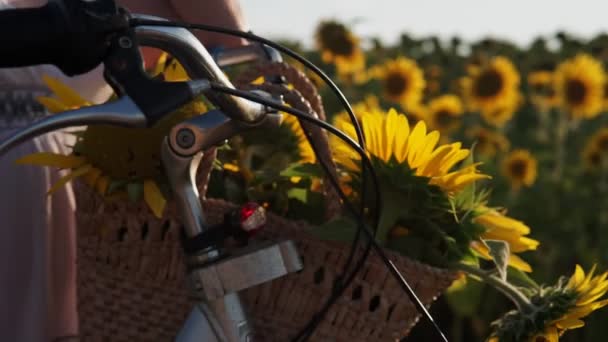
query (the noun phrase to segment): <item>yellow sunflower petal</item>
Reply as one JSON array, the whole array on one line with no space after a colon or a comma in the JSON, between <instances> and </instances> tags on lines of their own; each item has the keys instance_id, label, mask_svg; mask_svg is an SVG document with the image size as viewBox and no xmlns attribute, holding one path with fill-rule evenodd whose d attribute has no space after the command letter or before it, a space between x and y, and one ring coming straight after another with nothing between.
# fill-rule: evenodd
<instances>
[{"instance_id":1,"label":"yellow sunflower petal","mask_svg":"<svg viewBox=\"0 0 608 342\"><path fill-rule=\"evenodd\" d=\"M409 164L412 165L415 157L421 147L424 144L426 136L426 125L423 121L419 121L415 126L408 140L408 157L407 159Z\"/></svg>"},{"instance_id":2,"label":"yellow sunflower petal","mask_svg":"<svg viewBox=\"0 0 608 342\"><path fill-rule=\"evenodd\" d=\"M431 131L426 137L425 141L423 145L424 146L416 155L413 162L410 166L414 169L418 168L426 162L430 157L438 142L440 138L440 133L437 131Z\"/></svg>"},{"instance_id":3,"label":"yellow sunflower petal","mask_svg":"<svg viewBox=\"0 0 608 342\"><path fill-rule=\"evenodd\" d=\"M71 108L78 108L84 106L90 105L90 103L83 98L76 92L67 86L57 79L46 75L42 75L42 80L65 105Z\"/></svg>"},{"instance_id":4,"label":"yellow sunflower petal","mask_svg":"<svg viewBox=\"0 0 608 342\"><path fill-rule=\"evenodd\" d=\"M554 324L560 329L566 330L570 329L574 329L582 327L586 324L581 320L570 318L564 318L566 319L561 319L555 322Z\"/></svg>"},{"instance_id":5,"label":"yellow sunflower petal","mask_svg":"<svg viewBox=\"0 0 608 342\"><path fill-rule=\"evenodd\" d=\"M72 155L65 155L48 152L40 152L36 153L30 154L16 160L15 163L19 165L29 165L48 166L60 168L76 168L81 166L85 164L86 162L85 158L80 157Z\"/></svg>"},{"instance_id":6,"label":"yellow sunflower petal","mask_svg":"<svg viewBox=\"0 0 608 342\"><path fill-rule=\"evenodd\" d=\"M96 168L92 167L89 172L82 177L84 182L91 187L94 187L102 173L101 169Z\"/></svg>"},{"instance_id":7,"label":"yellow sunflower petal","mask_svg":"<svg viewBox=\"0 0 608 342\"><path fill-rule=\"evenodd\" d=\"M176 59L172 59L167 66L163 72L164 77L165 81L176 82L189 80L189 76L183 67Z\"/></svg>"},{"instance_id":8,"label":"yellow sunflower petal","mask_svg":"<svg viewBox=\"0 0 608 342\"><path fill-rule=\"evenodd\" d=\"M166 63L168 56L167 52L162 52L158 59L153 71L152 75L155 76L156 76L162 73L163 70L165 69Z\"/></svg>"},{"instance_id":9,"label":"yellow sunflower petal","mask_svg":"<svg viewBox=\"0 0 608 342\"><path fill-rule=\"evenodd\" d=\"M66 175L61 178L48 190L47 195L50 195L66 184L70 181L85 174L91 170L92 166L88 164L78 168L72 172L67 175Z\"/></svg>"},{"instance_id":10,"label":"yellow sunflower petal","mask_svg":"<svg viewBox=\"0 0 608 342\"><path fill-rule=\"evenodd\" d=\"M144 199L156 217L161 218L166 205L166 201L163 195L157 185L155 181L151 180L144 180Z\"/></svg>"},{"instance_id":11,"label":"yellow sunflower petal","mask_svg":"<svg viewBox=\"0 0 608 342\"><path fill-rule=\"evenodd\" d=\"M511 254L509 258L509 262L508 264L516 269L520 270L524 272L532 272L532 267L525 261L515 254Z\"/></svg>"},{"instance_id":12,"label":"yellow sunflower petal","mask_svg":"<svg viewBox=\"0 0 608 342\"><path fill-rule=\"evenodd\" d=\"M452 149L452 145L442 145L432 153L428 160L425 164L418 168L416 174L420 176L431 176L437 174L439 169L441 165L441 162L445 156L450 153Z\"/></svg>"},{"instance_id":13,"label":"yellow sunflower petal","mask_svg":"<svg viewBox=\"0 0 608 342\"><path fill-rule=\"evenodd\" d=\"M66 111L70 109L70 108L60 101L51 97L41 96L36 98L36 101L45 107L49 112L53 113L57 113Z\"/></svg>"}]
</instances>

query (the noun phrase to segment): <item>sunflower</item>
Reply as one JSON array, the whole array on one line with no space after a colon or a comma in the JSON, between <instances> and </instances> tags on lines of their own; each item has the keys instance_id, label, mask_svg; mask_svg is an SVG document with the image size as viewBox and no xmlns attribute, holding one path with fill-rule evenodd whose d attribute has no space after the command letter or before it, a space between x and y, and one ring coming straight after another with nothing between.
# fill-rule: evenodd
<instances>
[{"instance_id":1,"label":"sunflower","mask_svg":"<svg viewBox=\"0 0 608 342\"><path fill-rule=\"evenodd\" d=\"M295 136L297 140L298 149L301 163L316 163L316 156L303 130L297 117L288 114L284 114L283 117L282 124L288 126L291 130Z\"/></svg>"},{"instance_id":2,"label":"sunflower","mask_svg":"<svg viewBox=\"0 0 608 342\"><path fill-rule=\"evenodd\" d=\"M160 158L160 146L171 127L189 118L206 112L207 108L202 101L197 100L183 106L165 117L152 127L135 129L105 125L92 125L77 133L77 141L70 156L48 153L39 153L26 156L18 160L17 164L32 164L44 166L50 166L72 170L72 172L60 179L48 192L52 192L75 178L80 178L88 185L106 198L124 197L128 195L132 199L143 198L151 210L157 217L161 217L166 204L165 194L160 189L167 185ZM42 97L37 100L53 113L91 105L76 92L54 78L44 76L43 80L56 96L54 97ZM173 75L161 75L164 79L173 80ZM166 63L162 56L158 64Z\"/></svg>"},{"instance_id":3,"label":"sunflower","mask_svg":"<svg viewBox=\"0 0 608 342\"><path fill-rule=\"evenodd\" d=\"M503 160L502 167L503 174L507 177L514 189L518 189L522 186L530 186L535 182L537 175L537 160L531 155L530 151L518 149L513 151Z\"/></svg>"},{"instance_id":4,"label":"sunflower","mask_svg":"<svg viewBox=\"0 0 608 342\"><path fill-rule=\"evenodd\" d=\"M372 68L369 72L373 77L382 81L383 91L386 97L392 101L401 104L406 110L411 107L418 105L421 100L426 83L422 71L414 60L403 57L399 57L393 60L388 60L385 64Z\"/></svg>"},{"instance_id":5,"label":"sunflower","mask_svg":"<svg viewBox=\"0 0 608 342\"><path fill-rule=\"evenodd\" d=\"M520 80L519 74L511 61L504 57L499 56L492 59L480 67L471 67L469 71L468 77L461 80L462 89L469 109L473 111L488 112L511 105L516 102Z\"/></svg>"},{"instance_id":6,"label":"sunflower","mask_svg":"<svg viewBox=\"0 0 608 342\"><path fill-rule=\"evenodd\" d=\"M595 265L586 276L584 271L580 265L576 265L575 271L569 280L566 286L566 290L572 292L576 298L574 304L564 315L550 323L557 329L560 334L566 330L578 328L584 326L584 322L579 319L586 317L592 312L608 304L608 300L597 301L608 291L608 281L607 279L608 273L604 272L602 275L594 276L595 270Z\"/></svg>"},{"instance_id":7,"label":"sunflower","mask_svg":"<svg viewBox=\"0 0 608 342\"><path fill-rule=\"evenodd\" d=\"M595 265L586 276L581 266L577 265L573 275L567 280L562 278L556 285L535 290L530 299L531 307L524 312L512 311L506 314L494 324L496 328L489 342L514 342L519 341L540 342L557 342L561 336L568 330L576 329L584 326L582 319L608 304L608 300L599 300L608 290L608 272L595 276Z\"/></svg>"},{"instance_id":8,"label":"sunflower","mask_svg":"<svg viewBox=\"0 0 608 342\"><path fill-rule=\"evenodd\" d=\"M601 129L592 136L591 143L602 153L608 155L608 127L607 129L606 127Z\"/></svg>"},{"instance_id":9,"label":"sunflower","mask_svg":"<svg viewBox=\"0 0 608 342\"><path fill-rule=\"evenodd\" d=\"M360 47L359 39L344 25L335 21L322 21L319 25L316 31L316 41L318 49L321 51L321 55L324 62L335 64L339 74L354 74L364 69L365 63L365 57Z\"/></svg>"},{"instance_id":10,"label":"sunflower","mask_svg":"<svg viewBox=\"0 0 608 342\"><path fill-rule=\"evenodd\" d=\"M583 54L579 54L573 58L562 62L557 68L555 74L555 88L561 107L574 118L592 118L598 115L602 109L604 94L604 86L606 79L604 70L600 62L589 55Z\"/></svg>"},{"instance_id":11,"label":"sunflower","mask_svg":"<svg viewBox=\"0 0 608 342\"><path fill-rule=\"evenodd\" d=\"M475 148L474 150L477 154L488 157L492 157L501 152L508 150L510 144L507 138L501 134L487 129L480 126L476 126L466 131L466 136L475 141Z\"/></svg>"},{"instance_id":12,"label":"sunflower","mask_svg":"<svg viewBox=\"0 0 608 342\"><path fill-rule=\"evenodd\" d=\"M448 94L449 95L444 95L431 100L428 104L428 111L427 122L431 128L436 129L443 134L451 132L459 128L460 124L460 118L463 113L463 106L460 98L454 95Z\"/></svg>"},{"instance_id":13,"label":"sunflower","mask_svg":"<svg viewBox=\"0 0 608 342\"><path fill-rule=\"evenodd\" d=\"M584 165L586 169L593 171L600 169L604 163L605 158L599 150L592 145L588 143L583 150L582 156Z\"/></svg>"},{"instance_id":14,"label":"sunflower","mask_svg":"<svg viewBox=\"0 0 608 342\"><path fill-rule=\"evenodd\" d=\"M519 92L516 96L511 98L512 102L501 105L494 108L481 111L481 115L485 122L495 127L502 127L509 121L513 118L513 116L518 109L522 101L523 96Z\"/></svg>"},{"instance_id":15,"label":"sunflower","mask_svg":"<svg viewBox=\"0 0 608 342\"><path fill-rule=\"evenodd\" d=\"M512 253L509 259L509 265L525 272L531 272L532 270L529 264L513 253L519 253L536 249L540 243L536 240L526 237L530 232L530 228L524 223L504 215L497 210L488 208L484 206L480 206L476 211L475 217L472 222L481 226L486 230L479 236L483 239L506 241L509 245L509 249ZM484 244L477 242L472 242L472 248L479 253L482 258L491 259L489 250Z\"/></svg>"},{"instance_id":16,"label":"sunflower","mask_svg":"<svg viewBox=\"0 0 608 342\"><path fill-rule=\"evenodd\" d=\"M470 150L461 148L460 142L445 145L437 146L440 136L438 131L427 132L426 124L422 121L418 122L411 131L406 116L391 109L387 113L379 111L366 112L361 115L361 122L366 139L366 148L369 154L379 162L385 165L405 166L417 176L426 178L429 184L438 186L447 193L451 194L478 180L490 177L477 171L478 162L456 170L451 169L470 155ZM347 145L336 137L332 137L332 144L334 148L334 157L337 163L349 170L354 171L359 170L359 162L360 156ZM336 126L351 137L355 137L354 127L349 122L339 121Z\"/></svg>"},{"instance_id":17,"label":"sunflower","mask_svg":"<svg viewBox=\"0 0 608 342\"><path fill-rule=\"evenodd\" d=\"M591 137L586 144L583 151L583 157L584 163L587 168L591 170L595 170L607 167L606 163L608 162L608 128L602 128Z\"/></svg>"},{"instance_id":18,"label":"sunflower","mask_svg":"<svg viewBox=\"0 0 608 342\"><path fill-rule=\"evenodd\" d=\"M556 95L554 84L554 76L553 72L542 70L529 73L527 77L528 86L530 91L530 102L535 106L543 111L546 111L554 107L559 103L558 98Z\"/></svg>"}]
</instances>

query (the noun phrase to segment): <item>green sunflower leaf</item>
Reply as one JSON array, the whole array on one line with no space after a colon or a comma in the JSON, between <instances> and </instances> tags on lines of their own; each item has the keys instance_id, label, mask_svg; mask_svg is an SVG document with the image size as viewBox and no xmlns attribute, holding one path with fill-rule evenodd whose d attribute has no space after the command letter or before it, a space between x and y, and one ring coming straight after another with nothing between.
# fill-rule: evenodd
<instances>
[{"instance_id":1,"label":"green sunflower leaf","mask_svg":"<svg viewBox=\"0 0 608 342\"><path fill-rule=\"evenodd\" d=\"M293 163L286 168L279 174L284 177L310 177L312 176L319 177L323 176L323 172L319 165L307 163L308 164Z\"/></svg>"},{"instance_id":2,"label":"green sunflower leaf","mask_svg":"<svg viewBox=\"0 0 608 342\"><path fill-rule=\"evenodd\" d=\"M493 260L496 266L498 272L501 279L506 280L507 278L507 269L509 260L510 252L509 246L506 241L498 240L481 240L486 244L489 249L489 253Z\"/></svg>"},{"instance_id":3,"label":"green sunflower leaf","mask_svg":"<svg viewBox=\"0 0 608 342\"><path fill-rule=\"evenodd\" d=\"M307 201L308 190L307 189L299 188L295 188L288 190L287 194L288 198L292 199L296 199L302 202L306 203Z\"/></svg>"},{"instance_id":4,"label":"green sunflower leaf","mask_svg":"<svg viewBox=\"0 0 608 342\"><path fill-rule=\"evenodd\" d=\"M507 278L510 283L516 286L536 289L540 289L540 286L530 277L524 272L520 270L516 269L510 266L507 270Z\"/></svg>"}]
</instances>

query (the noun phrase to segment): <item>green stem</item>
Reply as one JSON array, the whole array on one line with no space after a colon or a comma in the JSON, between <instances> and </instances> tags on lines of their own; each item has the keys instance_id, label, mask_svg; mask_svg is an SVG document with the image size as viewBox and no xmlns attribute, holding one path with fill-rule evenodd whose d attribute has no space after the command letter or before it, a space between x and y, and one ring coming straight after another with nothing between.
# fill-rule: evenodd
<instances>
[{"instance_id":1,"label":"green stem","mask_svg":"<svg viewBox=\"0 0 608 342\"><path fill-rule=\"evenodd\" d=\"M600 179L598 185L598 190L600 195L599 197L602 209L607 207L606 195L608 192L608 160L603 159L601 164L600 175ZM600 210L600 218L599 216L600 226L608 225L608 211L604 209L605 210Z\"/></svg>"},{"instance_id":2,"label":"green stem","mask_svg":"<svg viewBox=\"0 0 608 342\"><path fill-rule=\"evenodd\" d=\"M494 275L488 273L476 267L460 263L455 263L451 265L453 269L459 270L478 277L504 294L515 304L520 312L525 311L530 311L527 309L531 309L532 305L529 299L520 291L506 281Z\"/></svg>"},{"instance_id":3,"label":"green stem","mask_svg":"<svg viewBox=\"0 0 608 342\"><path fill-rule=\"evenodd\" d=\"M558 120L556 125L555 148L555 166L553 175L555 181L559 182L563 173L563 170L565 158L565 153L566 141L568 133L568 119L567 114L563 111L559 111L558 116Z\"/></svg>"}]
</instances>

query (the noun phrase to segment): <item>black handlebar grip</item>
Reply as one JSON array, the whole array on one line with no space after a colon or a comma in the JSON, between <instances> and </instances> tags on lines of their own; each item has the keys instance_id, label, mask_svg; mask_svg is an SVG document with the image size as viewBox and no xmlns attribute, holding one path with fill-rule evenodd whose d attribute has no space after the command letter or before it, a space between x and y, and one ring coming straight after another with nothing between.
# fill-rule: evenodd
<instances>
[{"instance_id":1,"label":"black handlebar grip","mask_svg":"<svg viewBox=\"0 0 608 342\"><path fill-rule=\"evenodd\" d=\"M102 62L107 50L107 36L111 15L118 14L113 0L99 0L92 2L77 0L49 0L45 6L36 8L0 10L0 67L18 67L42 64L54 64L69 76L90 71Z\"/></svg>"}]
</instances>

